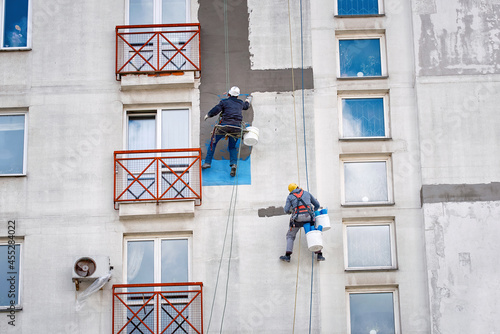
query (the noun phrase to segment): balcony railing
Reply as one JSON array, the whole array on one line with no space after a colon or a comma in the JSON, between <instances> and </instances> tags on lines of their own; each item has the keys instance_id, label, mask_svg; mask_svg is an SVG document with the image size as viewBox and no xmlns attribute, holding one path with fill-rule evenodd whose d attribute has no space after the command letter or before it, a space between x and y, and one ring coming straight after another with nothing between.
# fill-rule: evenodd
<instances>
[{"instance_id":1,"label":"balcony railing","mask_svg":"<svg viewBox=\"0 0 500 334\"><path fill-rule=\"evenodd\" d=\"M114 164L115 168L114 183L114 203L127 202L153 201L157 202L173 200L195 200L195 205L201 205L202 198L201 177L201 151L198 147L191 149L172 149L150 150L118 151L114 152Z\"/></svg>"},{"instance_id":2,"label":"balcony railing","mask_svg":"<svg viewBox=\"0 0 500 334\"><path fill-rule=\"evenodd\" d=\"M116 75L118 80L124 74L158 73L193 71L195 72L195 77L199 77L201 69L200 64L200 24L185 23L185 24L142 25L126 26L116 26Z\"/></svg>"},{"instance_id":3,"label":"balcony railing","mask_svg":"<svg viewBox=\"0 0 500 334\"><path fill-rule=\"evenodd\" d=\"M122 334L141 333L145 334L176 333L203 333L203 316L202 283L174 283L152 284L122 284L113 286L113 334Z\"/></svg>"}]
</instances>

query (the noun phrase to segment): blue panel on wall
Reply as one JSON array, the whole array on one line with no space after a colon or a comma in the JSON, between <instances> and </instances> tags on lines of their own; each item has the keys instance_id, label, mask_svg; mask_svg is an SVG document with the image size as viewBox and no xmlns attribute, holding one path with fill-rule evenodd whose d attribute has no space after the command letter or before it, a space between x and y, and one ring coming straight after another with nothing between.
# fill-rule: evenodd
<instances>
[{"instance_id":1,"label":"blue panel on wall","mask_svg":"<svg viewBox=\"0 0 500 334\"><path fill-rule=\"evenodd\" d=\"M229 160L225 159L219 160L212 159L211 168L205 169L202 172L202 186L212 186L233 185L236 181L240 185L251 185L251 160L249 155L245 160L238 160L238 165L237 174L234 178L230 176L230 169ZM227 144L222 142L217 146L217 150L227 151ZM237 145L240 145L241 141L238 140Z\"/></svg>"}]
</instances>

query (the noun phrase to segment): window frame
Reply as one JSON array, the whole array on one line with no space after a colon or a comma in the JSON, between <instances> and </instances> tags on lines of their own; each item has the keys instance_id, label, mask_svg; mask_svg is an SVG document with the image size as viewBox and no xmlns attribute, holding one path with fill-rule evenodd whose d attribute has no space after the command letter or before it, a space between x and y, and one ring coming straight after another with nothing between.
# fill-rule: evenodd
<instances>
[{"instance_id":1,"label":"window frame","mask_svg":"<svg viewBox=\"0 0 500 334\"><path fill-rule=\"evenodd\" d=\"M363 80L384 79L388 77L386 44L385 31L365 31L361 32L341 31L336 32L336 51L337 79L340 80ZM340 57L340 40L364 40L366 39L378 39L380 46L380 52L381 74L378 76L342 76L341 70Z\"/></svg>"},{"instance_id":2,"label":"window frame","mask_svg":"<svg viewBox=\"0 0 500 334\"><path fill-rule=\"evenodd\" d=\"M123 237L123 281L128 284L127 266L128 256L128 248L127 246L129 241L154 241L153 252L154 260L153 258L154 268L154 284L158 284L161 283L161 240L187 240L188 243L187 248L188 252L187 256L188 262L187 266L188 270L188 278L187 283L192 281L192 233L175 233L173 234L143 236L133 236L131 235Z\"/></svg>"},{"instance_id":3,"label":"window frame","mask_svg":"<svg viewBox=\"0 0 500 334\"><path fill-rule=\"evenodd\" d=\"M400 310L399 293L399 285L382 285L380 286L347 286L345 290L346 294L347 320L347 333L350 334L352 333L351 322L351 314L350 295L353 294L384 293L393 293L393 302L394 322L395 334L401 334Z\"/></svg>"},{"instance_id":4,"label":"window frame","mask_svg":"<svg viewBox=\"0 0 500 334\"><path fill-rule=\"evenodd\" d=\"M32 0L28 0L27 26L27 31L26 46L22 47L4 47L4 32L5 26L4 28L5 18L5 8L6 0L0 0L0 51L28 51L32 49L31 39L32 33L32 26L31 22L32 12Z\"/></svg>"},{"instance_id":5,"label":"window frame","mask_svg":"<svg viewBox=\"0 0 500 334\"><path fill-rule=\"evenodd\" d=\"M362 206L381 206L394 205L393 180L392 163L392 155L390 154L376 155L340 155L340 162L341 192L341 206L345 207ZM387 201L359 202L346 202L346 198L345 193L346 193L345 184L345 163L362 163L365 162L386 162L387 195Z\"/></svg>"},{"instance_id":6,"label":"window frame","mask_svg":"<svg viewBox=\"0 0 500 334\"><path fill-rule=\"evenodd\" d=\"M188 147L182 147L185 148L192 148L192 108L184 106L180 106L178 107L169 107L147 108L129 108L124 110L125 114L124 121L124 138L123 147L129 150L128 138L129 134L129 127L128 127L130 116L154 116L155 120L155 127L156 133L155 144L155 148L151 149L161 149L162 143L162 112L169 110L186 110L188 114Z\"/></svg>"},{"instance_id":7,"label":"window frame","mask_svg":"<svg viewBox=\"0 0 500 334\"><path fill-rule=\"evenodd\" d=\"M373 17L384 16L385 14L384 4L384 0L377 0L378 2L378 13L376 14L355 14L353 15L339 14L338 5L338 1L340 0L336 0L334 3L334 12L335 17L345 18L352 17Z\"/></svg>"},{"instance_id":8,"label":"window frame","mask_svg":"<svg viewBox=\"0 0 500 334\"><path fill-rule=\"evenodd\" d=\"M162 0L153 0L153 21L147 25L157 25L164 24L162 21ZM186 8L186 15L185 22L176 22L179 23L189 23L191 18L191 0L185 0ZM130 0L126 0L125 3L125 22L130 25Z\"/></svg>"},{"instance_id":9,"label":"window frame","mask_svg":"<svg viewBox=\"0 0 500 334\"><path fill-rule=\"evenodd\" d=\"M368 271L391 270L398 270L397 253L396 233L395 228L395 218L391 217L381 218L352 218L343 220L343 237L344 259L344 265L345 271ZM347 228L352 226L389 226L390 247L391 253L391 266L380 266L358 267L349 267L348 239Z\"/></svg>"},{"instance_id":10,"label":"window frame","mask_svg":"<svg viewBox=\"0 0 500 334\"><path fill-rule=\"evenodd\" d=\"M24 131L23 154L23 168L22 173L6 174L2 174L0 171L0 177L7 177L26 176L27 174L27 166L28 132L28 111L21 111L23 112L15 111L11 111L13 112L7 111L0 111L0 117L5 116L10 116L23 115L24 117Z\"/></svg>"},{"instance_id":11,"label":"window frame","mask_svg":"<svg viewBox=\"0 0 500 334\"><path fill-rule=\"evenodd\" d=\"M18 304L16 304L14 310L18 311L23 309L23 302L22 304L23 296L23 253L24 255L23 246L24 240L20 240L20 238L16 237L14 245L19 245L19 256L17 257L19 261L19 268L18 276L19 278L17 295L18 293ZM0 240L0 246L8 246L11 239L3 238L3 236ZM0 312L4 312L9 310L9 306L4 306L0 305Z\"/></svg>"},{"instance_id":12,"label":"window frame","mask_svg":"<svg viewBox=\"0 0 500 334\"><path fill-rule=\"evenodd\" d=\"M367 93L358 92L351 94L343 93L339 92L338 95L339 135L339 139L347 141L362 140L370 140L391 139L390 122L390 115L389 92L387 91L385 92L365 92ZM384 116L384 128L385 136L361 137L345 137L343 129L343 103L342 103L344 99L373 99L376 98L383 98Z\"/></svg>"}]
</instances>

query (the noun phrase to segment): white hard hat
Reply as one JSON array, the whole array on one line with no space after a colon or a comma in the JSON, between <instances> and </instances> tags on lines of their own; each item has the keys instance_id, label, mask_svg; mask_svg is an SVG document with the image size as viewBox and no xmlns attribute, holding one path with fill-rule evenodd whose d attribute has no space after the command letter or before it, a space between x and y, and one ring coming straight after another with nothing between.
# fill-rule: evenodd
<instances>
[{"instance_id":1,"label":"white hard hat","mask_svg":"<svg viewBox=\"0 0 500 334\"><path fill-rule=\"evenodd\" d=\"M239 87L235 86L234 86L229 90L228 95L233 96L238 96L240 95L240 91Z\"/></svg>"}]
</instances>

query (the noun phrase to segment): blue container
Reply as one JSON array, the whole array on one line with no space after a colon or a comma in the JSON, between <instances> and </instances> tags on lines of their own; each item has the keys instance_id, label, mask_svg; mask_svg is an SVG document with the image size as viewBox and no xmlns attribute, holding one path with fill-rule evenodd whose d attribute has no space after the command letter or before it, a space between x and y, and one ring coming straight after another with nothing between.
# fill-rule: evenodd
<instances>
[{"instance_id":1,"label":"blue container","mask_svg":"<svg viewBox=\"0 0 500 334\"><path fill-rule=\"evenodd\" d=\"M323 226L321 225L319 225L317 229L317 230L322 231L323 230Z\"/></svg>"},{"instance_id":2,"label":"blue container","mask_svg":"<svg viewBox=\"0 0 500 334\"><path fill-rule=\"evenodd\" d=\"M312 228L310 223L307 223L303 225L304 230L306 234L312 230L310 229L314 229L314 225Z\"/></svg>"},{"instance_id":3,"label":"blue container","mask_svg":"<svg viewBox=\"0 0 500 334\"><path fill-rule=\"evenodd\" d=\"M322 215L321 214L321 210L317 210L319 211L315 211L314 214L316 216Z\"/></svg>"},{"instance_id":4,"label":"blue container","mask_svg":"<svg viewBox=\"0 0 500 334\"><path fill-rule=\"evenodd\" d=\"M320 210L321 213L319 214L327 214L328 212L328 208L327 208Z\"/></svg>"}]
</instances>

